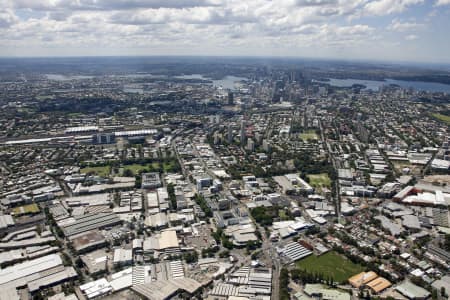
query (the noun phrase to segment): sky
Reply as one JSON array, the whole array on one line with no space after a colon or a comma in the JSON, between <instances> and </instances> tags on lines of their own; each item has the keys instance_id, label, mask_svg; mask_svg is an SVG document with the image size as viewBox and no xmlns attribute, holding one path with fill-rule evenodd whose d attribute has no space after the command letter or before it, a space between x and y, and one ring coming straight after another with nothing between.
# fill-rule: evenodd
<instances>
[{"instance_id":1,"label":"sky","mask_svg":"<svg viewBox=\"0 0 450 300\"><path fill-rule=\"evenodd\" d=\"M19 56L128 56L175 55L228 56L268 56L395 61L450 63L450 0L182 0L0 0L0 56L8 57Z\"/></svg>"}]
</instances>

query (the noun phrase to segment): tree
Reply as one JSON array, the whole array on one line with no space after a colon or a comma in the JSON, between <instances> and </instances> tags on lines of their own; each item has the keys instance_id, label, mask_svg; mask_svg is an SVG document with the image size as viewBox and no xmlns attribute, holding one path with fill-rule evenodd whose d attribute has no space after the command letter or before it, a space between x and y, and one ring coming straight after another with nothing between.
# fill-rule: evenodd
<instances>
[{"instance_id":1,"label":"tree","mask_svg":"<svg viewBox=\"0 0 450 300\"><path fill-rule=\"evenodd\" d=\"M133 177L134 175L133 171L130 169L126 168L123 173L123 176L126 177Z\"/></svg>"},{"instance_id":2,"label":"tree","mask_svg":"<svg viewBox=\"0 0 450 300\"><path fill-rule=\"evenodd\" d=\"M450 251L450 234L446 234L445 237L444 245L443 247L446 251Z\"/></svg>"},{"instance_id":3,"label":"tree","mask_svg":"<svg viewBox=\"0 0 450 300\"><path fill-rule=\"evenodd\" d=\"M288 287L289 281L289 272L286 268L282 268L280 272L279 285L279 299L282 300L289 300L290 298Z\"/></svg>"},{"instance_id":4,"label":"tree","mask_svg":"<svg viewBox=\"0 0 450 300\"><path fill-rule=\"evenodd\" d=\"M438 299L438 293L436 289L433 289L432 294L432 299L434 300Z\"/></svg>"},{"instance_id":5,"label":"tree","mask_svg":"<svg viewBox=\"0 0 450 300\"><path fill-rule=\"evenodd\" d=\"M183 257L187 264L188 263L193 263L198 261L198 253L195 251L191 251L193 252L189 252L185 253Z\"/></svg>"}]
</instances>

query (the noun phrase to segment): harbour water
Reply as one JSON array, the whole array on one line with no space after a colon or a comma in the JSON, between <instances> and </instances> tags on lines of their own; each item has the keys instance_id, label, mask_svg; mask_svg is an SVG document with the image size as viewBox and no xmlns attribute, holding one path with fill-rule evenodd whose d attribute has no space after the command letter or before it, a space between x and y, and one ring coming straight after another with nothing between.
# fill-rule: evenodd
<instances>
[{"instance_id":1,"label":"harbour water","mask_svg":"<svg viewBox=\"0 0 450 300\"><path fill-rule=\"evenodd\" d=\"M385 79L385 81L366 80L348 79L343 79L329 78L329 81L318 81L320 82L327 83L332 86L341 87L350 87L355 84L364 85L368 89L375 91L377 91L383 86L394 84L399 86L403 88L412 88L418 91L439 92L450 93L450 85L438 83L417 81L408 81L389 79Z\"/></svg>"}]
</instances>

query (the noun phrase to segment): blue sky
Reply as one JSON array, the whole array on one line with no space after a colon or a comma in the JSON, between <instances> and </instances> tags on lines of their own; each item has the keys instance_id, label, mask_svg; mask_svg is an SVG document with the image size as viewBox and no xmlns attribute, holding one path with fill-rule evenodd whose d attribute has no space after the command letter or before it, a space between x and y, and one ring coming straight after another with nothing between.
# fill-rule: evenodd
<instances>
[{"instance_id":1,"label":"blue sky","mask_svg":"<svg viewBox=\"0 0 450 300\"><path fill-rule=\"evenodd\" d=\"M289 56L319 58L450 63L450 0L241 0L11 0L0 0L0 56L96 56L119 55L214 55L247 56Z\"/></svg>"}]
</instances>

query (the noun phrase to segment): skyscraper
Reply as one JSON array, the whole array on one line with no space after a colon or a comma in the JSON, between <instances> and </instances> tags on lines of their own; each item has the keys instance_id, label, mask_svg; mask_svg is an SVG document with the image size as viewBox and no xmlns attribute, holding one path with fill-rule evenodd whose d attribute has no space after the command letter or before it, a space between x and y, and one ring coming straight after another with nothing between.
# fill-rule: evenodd
<instances>
[{"instance_id":1,"label":"skyscraper","mask_svg":"<svg viewBox=\"0 0 450 300\"><path fill-rule=\"evenodd\" d=\"M233 92L229 91L228 94L228 105L234 105L234 97Z\"/></svg>"},{"instance_id":2,"label":"skyscraper","mask_svg":"<svg viewBox=\"0 0 450 300\"><path fill-rule=\"evenodd\" d=\"M229 125L228 128L228 135L227 139L229 144L231 144L233 141L233 134L231 125Z\"/></svg>"},{"instance_id":3,"label":"skyscraper","mask_svg":"<svg viewBox=\"0 0 450 300\"><path fill-rule=\"evenodd\" d=\"M241 121L240 136L240 141L242 146L245 145L246 138L245 133L245 129L246 123L244 119Z\"/></svg>"}]
</instances>

